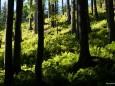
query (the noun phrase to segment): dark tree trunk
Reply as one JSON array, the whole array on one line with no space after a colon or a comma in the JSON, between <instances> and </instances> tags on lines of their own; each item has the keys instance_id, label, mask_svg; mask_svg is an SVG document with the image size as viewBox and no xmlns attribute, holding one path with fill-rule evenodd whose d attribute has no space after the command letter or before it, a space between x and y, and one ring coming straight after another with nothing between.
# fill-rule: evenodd
<instances>
[{"instance_id":1,"label":"dark tree trunk","mask_svg":"<svg viewBox=\"0 0 115 86\"><path fill-rule=\"evenodd\" d=\"M86 9L87 13L87 24L88 32L90 33L91 32L90 21L89 17L88 4L88 0L87 2L87 11Z\"/></svg>"},{"instance_id":2,"label":"dark tree trunk","mask_svg":"<svg viewBox=\"0 0 115 86\"><path fill-rule=\"evenodd\" d=\"M109 34L109 43L112 43L110 42L115 41L115 28L114 17L114 13L113 4L113 0L107 0L107 14L108 20L107 18L108 22Z\"/></svg>"},{"instance_id":3,"label":"dark tree trunk","mask_svg":"<svg viewBox=\"0 0 115 86\"><path fill-rule=\"evenodd\" d=\"M62 1L62 13L64 16L64 9L63 4L63 0Z\"/></svg>"},{"instance_id":4,"label":"dark tree trunk","mask_svg":"<svg viewBox=\"0 0 115 86\"><path fill-rule=\"evenodd\" d=\"M29 30L33 30L32 26L32 22L33 18L32 14L30 14L29 23ZM31 10L32 2L33 0L30 0L30 8ZM30 13L31 13L31 12L30 11Z\"/></svg>"},{"instance_id":5,"label":"dark tree trunk","mask_svg":"<svg viewBox=\"0 0 115 86\"><path fill-rule=\"evenodd\" d=\"M38 47L37 56L35 69L36 79L36 86L43 86L42 83L43 85L42 80L42 67L43 55L44 49L43 51L44 45L44 28L43 23L44 25L43 18L43 10L42 6L43 8L42 4L42 0L38 0L38 29L39 27L38 36Z\"/></svg>"},{"instance_id":6,"label":"dark tree trunk","mask_svg":"<svg viewBox=\"0 0 115 86\"><path fill-rule=\"evenodd\" d=\"M48 0L48 18L50 18L51 11L51 7L50 0Z\"/></svg>"},{"instance_id":7,"label":"dark tree trunk","mask_svg":"<svg viewBox=\"0 0 115 86\"><path fill-rule=\"evenodd\" d=\"M88 17L87 18L88 12L87 11L88 7L87 0L83 1L85 0L79 0L78 3L79 8L78 6L79 10L79 32L80 36L79 34L80 38L80 51L79 62L84 62L90 59L89 45L88 42L88 26L87 28L88 21L87 23Z\"/></svg>"},{"instance_id":8,"label":"dark tree trunk","mask_svg":"<svg viewBox=\"0 0 115 86\"><path fill-rule=\"evenodd\" d=\"M34 22L35 24L34 29L34 33L37 34L38 32L38 24L37 26L38 22L37 20L38 18L38 14L37 1L39 0L35 0L36 6L35 4L35 9Z\"/></svg>"},{"instance_id":9,"label":"dark tree trunk","mask_svg":"<svg viewBox=\"0 0 115 86\"><path fill-rule=\"evenodd\" d=\"M93 1L95 0L91 0L91 12L93 15Z\"/></svg>"},{"instance_id":10,"label":"dark tree trunk","mask_svg":"<svg viewBox=\"0 0 115 86\"><path fill-rule=\"evenodd\" d=\"M108 1L109 0L103 0L105 1L105 6L106 12L107 24L108 22L108 3L107 5Z\"/></svg>"},{"instance_id":11,"label":"dark tree trunk","mask_svg":"<svg viewBox=\"0 0 115 86\"><path fill-rule=\"evenodd\" d=\"M78 40L79 38L79 17L80 13L79 15L80 11L80 10L78 6L79 1L77 0L77 32L76 35Z\"/></svg>"},{"instance_id":12,"label":"dark tree trunk","mask_svg":"<svg viewBox=\"0 0 115 86\"><path fill-rule=\"evenodd\" d=\"M55 23L54 19L55 13L54 3L52 1L52 12L51 23L51 27L55 27Z\"/></svg>"},{"instance_id":13,"label":"dark tree trunk","mask_svg":"<svg viewBox=\"0 0 115 86\"><path fill-rule=\"evenodd\" d=\"M12 59L12 36L13 22L13 14L14 4L14 0L8 0L8 13L7 20L6 33L5 48L5 77L4 86L12 86L13 82L13 74Z\"/></svg>"},{"instance_id":14,"label":"dark tree trunk","mask_svg":"<svg viewBox=\"0 0 115 86\"><path fill-rule=\"evenodd\" d=\"M56 0L55 3L55 14L58 14L58 0Z\"/></svg>"},{"instance_id":15,"label":"dark tree trunk","mask_svg":"<svg viewBox=\"0 0 115 86\"><path fill-rule=\"evenodd\" d=\"M1 14L1 0L0 1L0 16Z\"/></svg>"},{"instance_id":16,"label":"dark tree trunk","mask_svg":"<svg viewBox=\"0 0 115 86\"><path fill-rule=\"evenodd\" d=\"M102 1L99 2L99 7L102 8Z\"/></svg>"},{"instance_id":17,"label":"dark tree trunk","mask_svg":"<svg viewBox=\"0 0 115 86\"><path fill-rule=\"evenodd\" d=\"M17 0L16 3L16 18L15 29L15 33L14 46L14 60L13 58L14 63L13 68L14 66L14 73L18 74L21 70L20 60L21 54L20 56L21 52L21 39L22 41L21 34L21 28L22 16L23 2L23 0L19 0L21 1Z\"/></svg>"},{"instance_id":18,"label":"dark tree trunk","mask_svg":"<svg viewBox=\"0 0 115 86\"><path fill-rule=\"evenodd\" d=\"M67 22L70 23L71 21L70 8L69 0L67 0Z\"/></svg>"},{"instance_id":19,"label":"dark tree trunk","mask_svg":"<svg viewBox=\"0 0 115 86\"><path fill-rule=\"evenodd\" d=\"M76 33L76 27L75 14L75 0L71 0L72 5L71 3L72 7L71 5L71 31L72 33Z\"/></svg>"},{"instance_id":20,"label":"dark tree trunk","mask_svg":"<svg viewBox=\"0 0 115 86\"><path fill-rule=\"evenodd\" d=\"M94 9L95 19L98 20L98 16L97 7L96 0L94 0Z\"/></svg>"}]
</instances>

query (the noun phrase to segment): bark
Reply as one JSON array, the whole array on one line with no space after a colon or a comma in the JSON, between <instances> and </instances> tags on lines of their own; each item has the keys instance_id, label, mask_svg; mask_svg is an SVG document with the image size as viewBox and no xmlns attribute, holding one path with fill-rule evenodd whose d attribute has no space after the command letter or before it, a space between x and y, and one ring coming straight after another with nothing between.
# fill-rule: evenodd
<instances>
[{"instance_id":1,"label":"bark","mask_svg":"<svg viewBox=\"0 0 115 86\"><path fill-rule=\"evenodd\" d=\"M78 6L79 10L79 29L80 43L80 52L79 61L81 62L85 62L85 61L90 59L89 45L88 42L88 28L87 26L88 22L87 23L88 18L87 20L88 16L87 18L88 12L86 11L88 8L87 0L83 1L85 0L79 0L78 3L79 8Z\"/></svg>"},{"instance_id":2,"label":"bark","mask_svg":"<svg viewBox=\"0 0 115 86\"><path fill-rule=\"evenodd\" d=\"M29 23L29 30L33 30L32 25L32 18L33 18L32 14L30 14ZM31 10L32 2L33 0L30 0L30 8ZM31 13L31 12L30 11L30 13Z\"/></svg>"},{"instance_id":3,"label":"bark","mask_svg":"<svg viewBox=\"0 0 115 86\"><path fill-rule=\"evenodd\" d=\"M102 8L102 1L99 2L99 7Z\"/></svg>"},{"instance_id":4,"label":"bark","mask_svg":"<svg viewBox=\"0 0 115 86\"><path fill-rule=\"evenodd\" d=\"M80 16L79 11L80 11L78 5L79 1L77 0L77 32L76 35L78 40L79 38L79 14Z\"/></svg>"},{"instance_id":5,"label":"bark","mask_svg":"<svg viewBox=\"0 0 115 86\"><path fill-rule=\"evenodd\" d=\"M69 0L67 0L67 22L70 23L71 21L70 8Z\"/></svg>"},{"instance_id":6,"label":"bark","mask_svg":"<svg viewBox=\"0 0 115 86\"><path fill-rule=\"evenodd\" d=\"M54 19L55 13L54 3L52 3L52 14L51 23L51 27L55 27L55 23Z\"/></svg>"},{"instance_id":7,"label":"bark","mask_svg":"<svg viewBox=\"0 0 115 86\"><path fill-rule=\"evenodd\" d=\"M48 0L48 18L50 18L51 11L51 7L50 0Z\"/></svg>"},{"instance_id":8,"label":"bark","mask_svg":"<svg viewBox=\"0 0 115 86\"><path fill-rule=\"evenodd\" d=\"M37 34L38 32L38 26L37 28L38 24L37 26L38 22L37 20L38 18L38 14L37 1L39 0L35 0L36 6L35 5L35 9L34 22L35 24L34 29L34 33Z\"/></svg>"},{"instance_id":9,"label":"bark","mask_svg":"<svg viewBox=\"0 0 115 86\"><path fill-rule=\"evenodd\" d=\"M18 0L16 2L16 18L15 29L15 33L14 46L14 60L13 58L14 63L13 68L14 66L14 73L18 74L21 70L20 60L21 56L21 39L22 41L21 34L21 28L22 16L23 2L23 0L20 1Z\"/></svg>"},{"instance_id":10,"label":"bark","mask_svg":"<svg viewBox=\"0 0 115 86\"><path fill-rule=\"evenodd\" d=\"M8 14L7 18L6 33L5 48L5 77L4 86L12 86L13 84L13 74L12 59L12 36L13 22L13 14L14 4L14 0L8 0L8 12L7 10Z\"/></svg>"},{"instance_id":11,"label":"bark","mask_svg":"<svg viewBox=\"0 0 115 86\"><path fill-rule=\"evenodd\" d=\"M71 3L72 7L71 5L71 31L72 33L76 33L76 27L75 14L75 0L71 0L72 5Z\"/></svg>"},{"instance_id":12,"label":"bark","mask_svg":"<svg viewBox=\"0 0 115 86\"><path fill-rule=\"evenodd\" d=\"M107 18L108 23L109 33L109 43L112 43L110 42L115 41L115 33L114 35L115 31L115 27L114 18L114 13L113 4L113 0L107 0L107 14L108 20Z\"/></svg>"},{"instance_id":13,"label":"bark","mask_svg":"<svg viewBox=\"0 0 115 86\"><path fill-rule=\"evenodd\" d=\"M91 12L93 15L93 1L95 0L91 0Z\"/></svg>"},{"instance_id":14,"label":"bark","mask_svg":"<svg viewBox=\"0 0 115 86\"><path fill-rule=\"evenodd\" d=\"M64 9L63 4L63 0L62 1L62 13L64 16Z\"/></svg>"},{"instance_id":15,"label":"bark","mask_svg":"<svg viewBox=\"0 0 115 86\"><path fill-rule=\"evenodd\" d=\"M98 16L97 7L96 0L94 0L94 9L95 19L98 20Z\"/></svg>"},{"instance_id":16,"label":"bark","mask_svg":"<svg viewBox=\"0 0 115 86\"><path fill-rule=\"evenodd\" d=\"M36 79L36 86L43 86L42 79L42 65L43 57L43 53L44 49L43 51L44 45L44 28L43 23L44 25L43 18L43 11L42 0L38 0L38 29L39 27L38 36L38 47L37 56L35 69Z\"/></svg>"},{"instance_id":17,"label":"bark","mask_svg":"<svg viewBox=\"0 0 115 86\"><path fill-rule=\"evenodd\" d=\"M0 1L0 16L1 14L1 0Z\"/></svg>"}]
</instances>

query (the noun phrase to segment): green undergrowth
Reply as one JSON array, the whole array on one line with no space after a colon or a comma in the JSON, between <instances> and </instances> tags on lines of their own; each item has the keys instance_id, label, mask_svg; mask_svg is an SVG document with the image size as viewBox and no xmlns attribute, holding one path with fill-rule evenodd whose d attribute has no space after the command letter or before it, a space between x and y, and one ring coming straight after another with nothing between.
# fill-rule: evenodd
<instances>
[{"instance_id":1,"label":"green undergrowth","mask_svg":"<svg viewBox=\"0 0 115 86\"><path fill-rule=\"evenodd\" d=\"M78 60L79 58L79 41L76 39L75 34L70 34L68 33L70 29L70 25L66 23L66 16L62 17L62 15L58 16L56 16L60 18L59 22L58 27L53 28L49 28L45 30L44 41L44 54L42 68L43 72L43 76L44 86L94 86L106 86L106 82L110 83L114 82L115 78L115 65L114 63L112 67L108 67L111 65L108 63L106 64L102 62L94 67L81 68L76 72L75 73L71 71L70 70ZM35 65L37 54L37 43L38 41L37 34L34 34L34 30L30 31L29 32L27 23L23 23L22 26L22 33L21 52L21 65L22 70L18 75L14 75L14 85L17 86L34 86L35 76ZM95 56L103 58L107 58L112 60L115 61L115 41L110 44L108 44L108 33L107 22L104 18L104 13L100 13L99 16L103 16L103 18L97 21L93 21L93 16L91 17L92 19L91 25L92 31L89 35L89 45L90 55ZM2 46L0 49L0 86L2 86L4 79L4 72L3 68L4 58L4 32L6 32L2 30L0 32L2 40L3 41ZM61 31L57 34L57 28ZM47 23L49 21L48 18L45 22Z\"/></svg>"}]
</instances>

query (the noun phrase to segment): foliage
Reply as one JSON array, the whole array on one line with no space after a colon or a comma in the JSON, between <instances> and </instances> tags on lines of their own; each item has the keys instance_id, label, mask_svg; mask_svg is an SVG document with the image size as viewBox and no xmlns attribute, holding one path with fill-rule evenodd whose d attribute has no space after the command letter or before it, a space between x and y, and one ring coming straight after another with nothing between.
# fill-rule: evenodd
<instances>
[{"instance_id":1,"label":"foliage","mask_svg":"<svg viewBox=\"0 0 115 86\"><path fill-rule=\"evenodd\" d=\"M57 31L57 27L45 29L44 43L44 55L42 67L43 73L43 80L46 85L47 86L96 86L104 86L108 82L114 82L115 78L115 65L114 63L111 67L110 63L106 63L102 62L94 67L82 68L81 68L76 72L71 72L71 69L73 66L78 60L79 54L79 41L76 39L75 34L68 34L68 33L70 29L70 25L66 23L66 16L64 15L56 15L58 23L58 29L61 30L57 35L56 29ZM35 72L34 74L35 69L35 65L37 53L37 45L38 39L36 33L35 35L33 31L28 31L27 29L28 27L27 22L23 22L25 23L22 23L22 33L21 52L21 67L22 71L17 75L14 75L14 85L17 86L34 86L35 76ZM91 55L94 56L111 59L113 61L115 61L115 41L110 44L108 44L108 36L107 21L103 18L105 18L104 12L101 13L101 10L99 16L99 21L94 21L94 16L90 15L92 32L89 35L89 47ZM4 72L2 68L3 68L4 62L4 43L2 43L2 47L0 49L0 86L2 86L4 79ZM5 30L1 30L0 33L0 38L2 38L2 42L4 42L4 34ZM50 19L48 19L44 21L49 25ZM98 61L99 60L95 61L98 62Z\"/></svg>"}]
</instances>

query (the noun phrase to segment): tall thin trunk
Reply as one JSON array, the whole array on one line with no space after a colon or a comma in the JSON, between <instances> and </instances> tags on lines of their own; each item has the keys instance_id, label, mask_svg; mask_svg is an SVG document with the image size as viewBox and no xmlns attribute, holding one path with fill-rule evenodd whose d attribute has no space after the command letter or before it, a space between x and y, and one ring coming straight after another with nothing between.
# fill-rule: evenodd
<instances>
[{"instance_id":1,"label":"tall thin trunk","mask_svg":"<svg viewBox=\"0 0 115 86\"><path fill-rule=\"evenodd\" d=\"M98 17L97 6L96 0L94 0L94 7L95 19L98 20Z\"/></svg>"},{"instance_id":2,"label":"tall thin trunk","mask_svg":"<svg viewBox=\"0 0 115 86\"><path fill-rule=\"evenodd\" d=\"M78 40L79 38L79 14L80 16L79 12L80 14L78 5L79 1L77 0L77 7L76 5L77 9L77 32L76 35Z\"/></svg>"},{"instance_id":3,"label":"tall thin trunk","mask_svg":"<svg viewBox=\"0 0 115 86\"><path fill-rule=\"evenodd\" d=\"M13 14L14 4L14 0L8 0L8 12L7 10L8 14L7 19L6 34L5 47L5 77L4 86L12 86L13 82L13 74L12 59L12 36L13 22Z\"/></svg>"},{"instance_id":4,"label":"tall thin trunk","mask_svg":"<svg viewBox=\"0 0 115 86\"><path fill-rule=\"evenodd\" d=\"M51 7L50 0L48 0L48 18L50 18L51 11Z\"/></svg>"},{"instance_id":5,"label":"tall thin trunk","mask_svg":"<svg viewBox=\"0 0 115 86\"><path fill-rule=\"evenodd\" d=\"M88 32L90 33L91 32L90 21L89 15L88 4L88 0L87 2L87 11L86 9L87 13L87 24Z\"/></svg>"},{"instance_id":6,"label":"tall thin trunk","mask_svg":"<svg viewBox=\"0 0 115 86\"><path fill-rule=\"evenodd\" d=\"M71 5L71 31L72 33L76 33L76 27L75 14L75 0L71 0L72 5L71 3L72 7Z\"/></svg>"},{"instance_id":7,"label":"tall thin trunk","mask_svg":"<svg viewBox=\"0 0 115 86\"><path fill-rule=\"evenodd\" d=\"M38 14L37 1L39 0L35 0L36 6L35 4L35 9L34 22L35 24L34 29L34 33L37 34L38 32L38 24L37 26L38 22L37 20L38 18Z\"/></svg>"},{"instance_id":8,"label":"tall thin trunk","mask_svg":"<svg viewBox=\"0 0 115 86\"><path fill-rule=\"evenodd\" d=\"M56 0L55 3L55 14L58 14L58 0Z\"/></svg>"},{"instance_id":9,"label":"tall thin trunk","mask_svg":"<svg viewBox=\"0 0 115 86\"><path fill-rule=\"evenodd\" d=\"M93 1L95 0L91 0L91 12L93 15Z\"/></svg>"},{"instance_id":10,"label":"tall thin trunk","mask_svg":"<svg viewBox=\"0 0 115 86\"><path fill-rule=\"evenodd\" d=\"M107 14L108 20L107 18L108 22L109 34L109 43L112 43L110 42L115 41L115 28L114 17L114 13L113 4L113 0L107 0Z\"/></svg>"},{"instance_id":11,"label":"tall thin trunk","mask_svg":"<svg viewBox=\"0 0 115 86\"><path fill-rule=\"evenodd\" d=\"M21 28L22 16L23 2L23 0L20 1L18 0L16 2L16 18L15 29L15 33L14 46L14 60L13 58L14 63L13 68L14 66L14 73L18 74L21 70L20 60L21 56L21 39L22 41L21 34Z\"/></svg>"},{"instance_id":12,"label":"tall thin trunk","mask_svg":"<svg viewBox=\"0 0 115 86\"><path fill-rule=\"evenodd\" d=\"M1 14L1 0L0 1L0 16Z\"/></svg>"},{"instance_id":13,"label":"tall thin trunk","mask_svg":"<svg viewBox=\"0 0 115 86\"><path fill-rule=\"evenodd\" d=\"M55 11L54 4L53 1L51 7L52 5L52 12L51 25L53 27L55 27L55 20L54 22Z\"/></svg>"},{"instance_id":14,"label":"tall thin trunk","mask_svg":"<svg viewBox=\"0 0 115 86\"><path fill-rule=\"evenodd\" d=\"M62 13L64 16L64 9L63 4L63 0L62 1Z\"/></svg>"},{"instance_id":15,"label":"tall thin trunk","mask_svg":"<svg viewBox=\"0 0 115 86\"><path fill-rule=\"evenodd\" d=\"M30 30L34 29L32 27L32 20L33 16L32 15L30 11L30 13L29 24L29 30ZM30 0L30 8L31 10L32 2L33 0Z\"/></svg>"},{"instance_id":16,"label":"tall thin trunk","mask_svg":"<svg viewBox=\"0 0 115 86\"><path fill-rule=\"evenodd\" d=\"M37 56L35 69L36 79L36 86L43 86L42 79L42 67L43 55L44 49L43 51L44 47L44 28L43 23L44 25L43 18L43 10L42 6L43 8L42 4L42 0L38 0L38 29L39 27L38 36L38 47Z\"/></svg>"},{"instance_id":17,"label":"tall thin trunk","mask_svg":"<svg viewBox=\"0 0 115 86\"><path fill-rule=\"evenodd\" d=\"M99 7L102 8L102 1L99 2Z\"/></svg>"},{"instance_id":18,"label":"tall thin trunk","mask_svg":"<svg viewBox=\"0 0 115 86\"><path fill-rule=\"evenodd\" d=\"M70 8L69 0L67 0L67 22L70 23L71 21Z\"/></svg>"}]
</instances>

